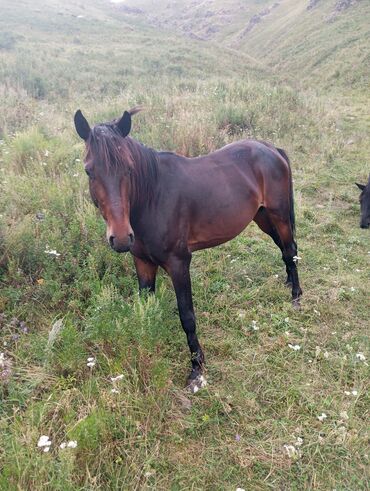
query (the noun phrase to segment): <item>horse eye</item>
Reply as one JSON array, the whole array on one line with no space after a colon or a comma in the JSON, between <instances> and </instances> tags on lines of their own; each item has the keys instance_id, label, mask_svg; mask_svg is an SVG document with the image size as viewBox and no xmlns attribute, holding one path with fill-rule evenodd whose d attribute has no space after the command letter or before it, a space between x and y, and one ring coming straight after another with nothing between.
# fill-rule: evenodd
<instances>
[{"instance_id":1,"label":"horse eye","mask_svg":"<svg viewBox=\"0 0 370 491\"><path fill-rule=\"evenodd\" d=\"M85 168L85 171L88 177L91 179L93 178L93 173L91 169L87 168Z\"/></svg>"}]
</instances>

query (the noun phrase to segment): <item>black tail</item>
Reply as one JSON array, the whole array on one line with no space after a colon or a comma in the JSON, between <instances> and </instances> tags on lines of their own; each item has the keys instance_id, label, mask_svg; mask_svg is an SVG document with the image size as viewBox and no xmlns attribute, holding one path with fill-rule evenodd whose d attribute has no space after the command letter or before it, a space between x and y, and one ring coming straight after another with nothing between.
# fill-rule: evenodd
<instances>
[{"instance_id":1,"label":"black tail","mask_svg":"<svg viewBox=\"0 0 370 491\"><path fill-rule=\"evenodd\" d=\"M290 221L292 229L293 234L293 238L295 234L295 221L294 202L293 185L291 167L289 158L284 150L280 148L276 148L280 154L287 162L289 167L290 181Z\"/></svg>"}]
</instances>

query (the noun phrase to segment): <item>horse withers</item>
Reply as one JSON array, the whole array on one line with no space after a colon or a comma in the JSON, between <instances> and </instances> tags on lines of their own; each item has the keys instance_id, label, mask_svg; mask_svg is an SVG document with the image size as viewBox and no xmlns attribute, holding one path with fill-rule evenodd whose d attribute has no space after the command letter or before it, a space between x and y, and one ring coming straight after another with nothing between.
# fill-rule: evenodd
<instances>
[{"instance_id":1,"label":"horse withers","mask_svg":"<svg viewBox=\"0 0 370 491\"><path fill-rule=\"evenodd\" d=\"M361 190L360 199L361 212L360 225L361 228L366 229L370 227L370 174L366 185L355 183L360 190Z\"/></svg>"},{"instance_id":2,"label":"horse withers","mask_svg":"<svg viewBox=\"0 0 370 491\"><path fill-rule=\"evenodd\" d=\"M291 286L293 303L297 306L302 293L299 283L297 268L297 246L294 238L295 226L291 169L286 153L265 142L242 140L228 145L208 155L195 158L188 158L169 152L158 152L141 144L129 136L132 116L138 110L125 111L120 119L91 127L79 109L74 118L77 133L86 142L85 170L89 178L89 186L91 197L106 222L107 241L116 252L131 252L134 259L140 290L147 289L154 293L157 270L160 265L170 276L176 293L179 314L191 354L192 369L187 382L193 390L202 385L204 356L196 334L196 321L193 306L190 274L189 269L193 251L216 246L230 240L240 234L253 219L266 234L269 234L281 251L287 274L287 284Z\"/></svg>"}]
</instances>

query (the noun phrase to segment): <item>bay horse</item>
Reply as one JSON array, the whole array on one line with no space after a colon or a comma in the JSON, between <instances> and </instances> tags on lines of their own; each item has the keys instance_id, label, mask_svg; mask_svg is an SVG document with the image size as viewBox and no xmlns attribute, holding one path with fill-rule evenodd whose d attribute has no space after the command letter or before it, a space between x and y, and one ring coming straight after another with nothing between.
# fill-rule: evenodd
<instances>
[{"instance_id":1,"label":"bay horse","mask_svg":"<svg viewBox=\"0 0 370 491\"><path fill-rule=\"evenodd\" d=\"M361 191L360 198L361 213L360 226L361 228L366 229L370 227L370 174L366 185L357 183L355 183Z\"/></svg>"},{"instance_id":2,"label":"bay horse","mask_svg":"<svg viewBox=\"0 0 370 491\"><path fill-rule=\"evenodd\" d=\"M188 379L189 387L195 391L203 384L204 355L197 337L189 268L193 252L225 243L240 234L253 219L281 250L287 273L287 284L291 285L293 304L298 305L302 291L299 284L297 268L297 246L294 239L295 227L292 178L289 160L285 152L265 142L246 140L234 142L208 155L192 158L188 158L169 152L158 152L143 145L129 136L133 116L139 109L135 108L124 112L121 118L91 127L79 109L74 118L76 132L86 142L85 170L89 178L89 188L92 200L105 220L107 241L116 252L122 253L130 251L133 256L140 290L146 289L154 293L157 272L159 265L170 275L176 295L179 314L182 326L186 334L191 356L192 369Z\"/></svg>"}]
</instances>

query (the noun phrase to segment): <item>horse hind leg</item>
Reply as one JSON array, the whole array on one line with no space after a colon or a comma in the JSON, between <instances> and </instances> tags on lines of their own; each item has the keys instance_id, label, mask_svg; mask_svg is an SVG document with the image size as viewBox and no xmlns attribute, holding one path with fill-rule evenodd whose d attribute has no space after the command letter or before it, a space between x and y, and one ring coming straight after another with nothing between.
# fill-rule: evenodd
<instances>
[{"instance_id":1,"label":"horse hind leg","mask_svg":"<svg viewBox=\"0 0 370 491\"><path fill-rule=\"evenodd\" d=\"M256 217L254 219L260 228L265 232L270 235L281 250L283 260L286 266L287 274L287 283L291 285L293 304L299 306L299 299L302 294L302 292L299 281L297 266L297 245L294 239L293 234L292 226L290 222L289 213L283 214L277 213L272 211L265 207L262 211L257 213Z\"/></svg>"},{"instance_id":2,"label":"horse hind leg","mask_svg":"<svg viewBox=\"0 0 370 491\"><path fill-rule=\"evenodd\" d=\"M299 299L302 294L302 292L299 281L297 266L297 245L294 239L292 227L288 213L284 214L273 212L267 210L269 215L270 220L279 235L282 246L283 259L286 265L291 280L292 288L292 297L294 306L299 306Z\"/></svg>"},{"instance_id":3,"label":"horse hind leg","mask_svg":"<svg viewBox=\"0 0 370 491\"><path fill-rule=\"evenodd\" d=\"M272 223L266 210L266 208L262 207L258 211L256 215L253 219L260 229L265 233L271 237L274 242L280 249L283 255L283 259L285 263L287 276L286 283L287 286L292 286L292 280L290 268L289 268L284 256L283 246L278 233L276 229Z\"/></svg>"}]
</instances>

